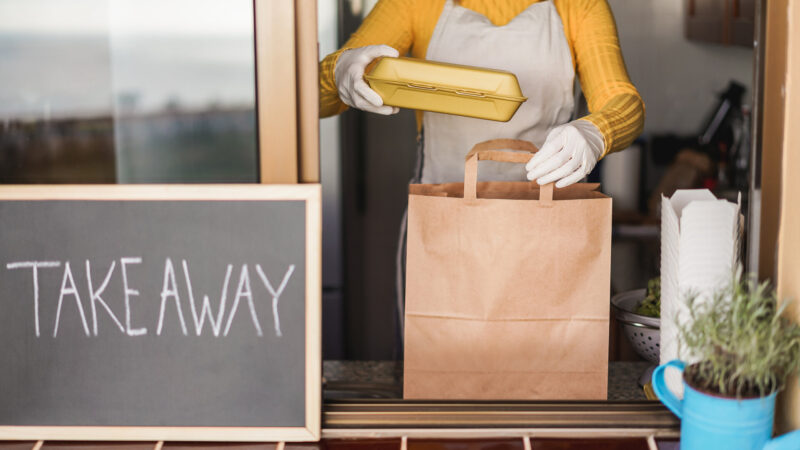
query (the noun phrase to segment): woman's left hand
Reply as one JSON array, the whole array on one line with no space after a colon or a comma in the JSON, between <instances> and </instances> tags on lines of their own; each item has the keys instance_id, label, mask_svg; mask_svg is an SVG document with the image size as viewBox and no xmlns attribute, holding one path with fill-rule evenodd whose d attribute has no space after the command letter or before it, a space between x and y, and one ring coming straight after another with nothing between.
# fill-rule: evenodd
<instances>
[{"instance_id":1,"label":"woman's left hand","mask_svg":"<svg viewBox=\"0 0 800 450\"><path fill-rule=\"evenodd\" d=\"M604 152L604 138L595 125L585 120L577 120L554 128L550 131L543 146L530 160L526 166L528 180L536 180L539 185L556 182L555 187L562 188L577 182L590 173Z\"/></svg>"}]
</instances>

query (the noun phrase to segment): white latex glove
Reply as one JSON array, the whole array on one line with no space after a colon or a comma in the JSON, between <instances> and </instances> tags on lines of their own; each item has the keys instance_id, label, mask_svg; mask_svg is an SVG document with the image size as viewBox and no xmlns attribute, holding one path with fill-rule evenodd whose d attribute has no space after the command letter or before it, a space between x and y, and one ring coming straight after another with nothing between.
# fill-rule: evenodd
<instances>
[{"instance_id":1,"label":"white latex glove","mask_svg":"<svg viewBox=\"0 0 800 450\"><path fill-rule=\"evenodd\" d=\"M400 53L395 49L386 45L373 45L346 50L338 58L334 71L335 80L339 95L342 101L349 106L369 112L385 115L397 114L400 108L383 105L383 101L379 94L370 88L363 78L366 66L370 64L375 58L383 56L398 57Z\"/></svg>"},{"instance_id":2,"label":"white latex glove","mask_svg":"<svg viewBox=\"0 0 800 450\"><path fill-rule=\"evenodd\" d=\"M556 182L555 187L562 188L577 182L590 173L604 152L604 138L595 125L585 120L576 120L569 123L553 128L549 133L543 146L531 159L526 166L528 180L536 180L539 185Z\"/></svg>"}]
</instances>

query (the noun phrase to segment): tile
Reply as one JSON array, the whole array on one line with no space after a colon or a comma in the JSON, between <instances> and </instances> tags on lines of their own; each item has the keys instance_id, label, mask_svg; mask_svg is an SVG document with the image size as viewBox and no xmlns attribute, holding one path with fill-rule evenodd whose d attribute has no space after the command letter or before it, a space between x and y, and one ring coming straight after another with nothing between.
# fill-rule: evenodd
<instances>
[{"instance_id":1,"label":"tile","mask_svg":"<svg viewBox=\"0 0 800 450\"><path fill-rule=\"evenodd\" d=\"M680 441L677 439L656 439L658 450L679 450L680 446Z\"/></svg>"},{"instance_id":2,"label":"tile","mask_svg":"<svg viewBox=\"0 0 800 450\"><path fill-rule=\"evenodd\" d=\"M401 446L401 441L398 437L397 439L348 439L326 440L321 443L320 450L400 450Z\"/></svg>"},{"instance_id":3,"label":"tile","mask_svg":"<svg viewBox=\"0 0 800 450\"><path fill-rule=\"evenodd\" d=\"M619 439L612 438L608 439L531 439L532 448L536 450L581 450L585 449L600 450L648 450L647 440L643 438L621 438Z\"/></svg>"},{"instance_id":4,"label":"tile","mask_svg":"<svg viewBox=\"0 0 800 450\"><path fill-rule=\"evenodd\" d=\"M198 442L165 442L163 448L165 450L242 450L275 450L277 444L271 443L212 443L206 442L202 443Z\"/></svg>"},{"instance_id":5,"label":"tile","mask_svg":"<svg viewBox=\"0 0 800 450\"><path fill-rule=\"evenodd\" d=\"M42 449L45 450L152 450L157 442L107 442L85 441L45 441Z\"/></svg>"},{"instance_id":6,"label":"tile","mask_svg":"<svg viewBox=\"0 0 800 450\"><path fill-rule=\"evenodd\" d=\"M439 440L427 439L409 439L407 446L408 450L523 450L524 447L522 438L488 438L484 439L443 439Z\"/></svg>"},{"instance_id":7,"label":"tile","mask_svg":"<svg viewBox=\"0 0 800 450\"><path fill-rule=\"evenodd\" d=\"M36 441L0 441L0 450L31 450L36 443Z\"/></svg>"}]
</instances>

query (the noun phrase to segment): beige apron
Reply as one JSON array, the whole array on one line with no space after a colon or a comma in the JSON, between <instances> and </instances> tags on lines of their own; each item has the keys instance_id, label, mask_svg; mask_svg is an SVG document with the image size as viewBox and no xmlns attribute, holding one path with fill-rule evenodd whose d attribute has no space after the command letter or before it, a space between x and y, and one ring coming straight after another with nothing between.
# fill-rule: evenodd
<instances>
[{"instance_id":1,"label":"beige apron","mask_svg":"<svg viewBox=\"0 0 800 450\"><path fill-rule=\"evenodd\" d=\"M550 0L534 3L504 26L496 26L485 16L447 0L437 23L427 50L427 60L497 69L512 72L517 76L524 96L528 97L510 121L500 122L429 112L423 114L423 138L414 182L427 184L463 181L465 156L475 144L492 139L504 138L530 141L540 148L543 144L550 129L569 121L573 110L574 71L569 47L560 16ZM523 164L507 164L488 161L481 164L478 180L507 181L522 181L527 179ZM404 260L406 221L404 216L397 258L397 295L401 335L404 315Z\"/></svg>"},{"instance_id":2,"label":"beige apron","mask_svg":"<svg viewBox=\"0 0 800 450\"><path fill-rule=\"evenodd\" d=\"M550 129L569 121L573 110L574 99L573 95L574 75L570 51L561 20L551 0L532 4L505 26L495 26L484 16L447 0L428 46L426 60L476 66L512 72L517 76L524 96L529 97L509 122L499 122L437 113L425 112L423 116L424 142L421 183L463 182L464 157L476 143L498 138L519 139L532 142L538 147L542 146ZM481 166L479 179L497 181L521 181L526 179L524 166L489 162Z\"/></svg>"}]
</instances>

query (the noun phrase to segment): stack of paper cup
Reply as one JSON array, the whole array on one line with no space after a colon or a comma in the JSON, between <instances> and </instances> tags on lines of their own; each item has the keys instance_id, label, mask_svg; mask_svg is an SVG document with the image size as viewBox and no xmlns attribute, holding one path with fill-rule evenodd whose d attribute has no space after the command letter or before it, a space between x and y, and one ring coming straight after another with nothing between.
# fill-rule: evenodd
<instances>
[{"instance_id":1,"label":"stack of paper cup","mask_svg":"<svg viewBox=\"0 0 800 450\"><path fill-rule=\"evenodd\" d=\"M689 310L686 301L689 296L696 296L700 302L709 299L715 290L729 283L738 263L742 217L740 213L740 204L718 199L707 189L693 190L678 190L670 199L662 196L661 227L661 316L660 359L662 364L677 358L689 363L696 362L691 355L684 354L679 347L678 334L678 325L686 323L689 318ZM682 385L679 373L668 371L666 375L667 385L677 394L682 393Z\"/></svg>"}]
</instances>

